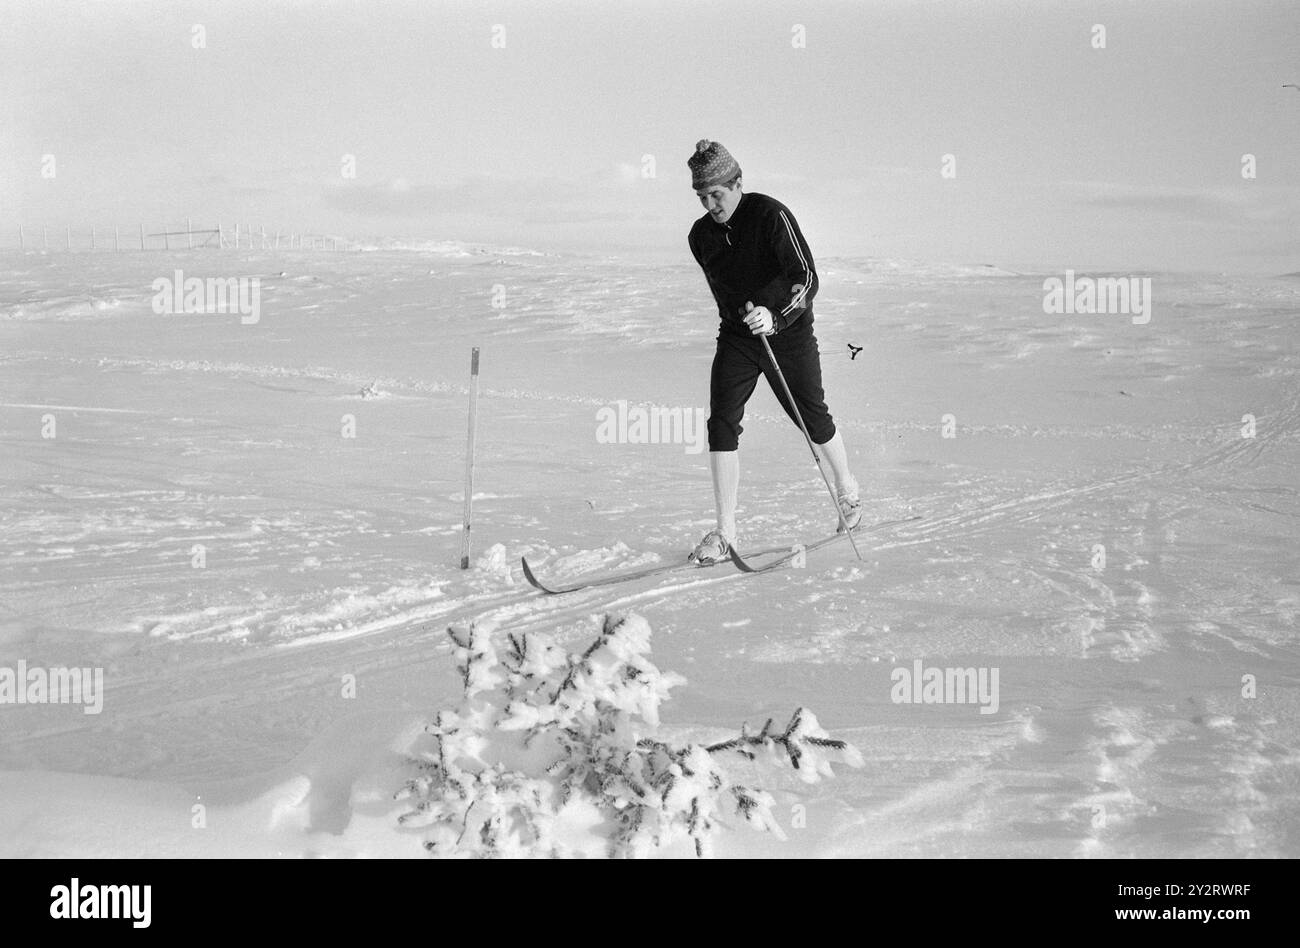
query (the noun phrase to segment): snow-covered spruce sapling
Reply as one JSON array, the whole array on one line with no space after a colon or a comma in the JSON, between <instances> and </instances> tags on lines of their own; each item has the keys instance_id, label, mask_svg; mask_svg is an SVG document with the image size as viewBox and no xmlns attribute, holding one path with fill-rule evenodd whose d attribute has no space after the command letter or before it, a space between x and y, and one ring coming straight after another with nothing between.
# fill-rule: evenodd
<instances>
[{"instance_id":1,"label":"snow-covered spruce sapling","mask_svg":"<svg viewBox=\"0 0 1300 948\"><path fill-rule=\"evenodd\" d=\"M486 622L448 628L465 694L456 709L441 711L425 730L430 737L411 757L417 773L398 794L414 804L398 820L421 830L429 853L448 856L560 856L584 854L643 856L688 836L699 856L709 855L714 834L731 816L785 838L771 811L775 801L769 793L730 780L719 762L728 752L777 764L788 762L806 783L833 775L832 762L862 766L858 750L825 734L810 711L799 708L784 731L774 731L770 719L758 733L743 727L740 736L719 743L677 745L657 737L660 707L671 689L685 683L680 676L660 671L650 660L651 628L640 615L605 615L599 635L583 652L567 655L558 647L526 634L506 635L500 654L493 642L494 625Z\"/></svg>"}]
</instances>

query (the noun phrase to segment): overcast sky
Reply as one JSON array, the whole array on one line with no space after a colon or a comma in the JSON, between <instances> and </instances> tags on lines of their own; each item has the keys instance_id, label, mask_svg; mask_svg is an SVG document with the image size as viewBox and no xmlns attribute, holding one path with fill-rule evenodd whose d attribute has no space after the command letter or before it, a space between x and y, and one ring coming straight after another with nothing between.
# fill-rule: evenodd
<instances>
[{"instance_id":1,"label":"overcast sky","mask_svg":"<svg viewBox=\"0 0 1300 948\"><path fill-rule=\"evenodd\" d=\"M792 208L817 256L862 255L1015 266L1280 272L1300 269L1300 93L1281 85L1300 82L1300 9L1295 1L1090 2L617 2L77 2L0 0L0 222L29 228L225 220L352 235L394 235L631 254L689 262L684 235L699 213L685 163L697 138L716 138L737 156L749 189L772 194ZM1244 154L1257 156L1258 178L1242 179ZM955 180L940 175L944 154L956 156ZM1106 49L1092 48L1094 23L1106 28ZM53 154L56 177L41 176L43 156ZM204 28L207 48L193 48L193 25ZM355 178L342 175L346 155L355 155ZM504 48L492 48L495 25L504 26ZM653 156L655 177L642 177L645 155Z\"/></svg>"}]
</instances>

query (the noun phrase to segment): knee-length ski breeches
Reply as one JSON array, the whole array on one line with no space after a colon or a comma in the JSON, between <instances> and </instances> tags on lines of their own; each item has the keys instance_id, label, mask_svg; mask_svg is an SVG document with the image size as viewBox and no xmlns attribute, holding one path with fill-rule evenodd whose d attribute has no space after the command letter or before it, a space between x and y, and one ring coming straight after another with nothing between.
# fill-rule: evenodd
<instances>
[{"instance_id":1,"label":"knee-length ski breeches","mask_svg":"<svg viewBox=\"0 0 1300 948\"><path fill-rule=\"evenodd\" d=\"M719 333L711 374L710 415L707 425L710 451L733 451L737 449L745 405L755 389L758 376L763 373L786 414L798 425L797 420L759 338L724 332ZM809 433L816 444L824 444L835 435L835 425L825 402L817 340L810 326L795 326L768 339Z\"/></svg>"}]
</instances>

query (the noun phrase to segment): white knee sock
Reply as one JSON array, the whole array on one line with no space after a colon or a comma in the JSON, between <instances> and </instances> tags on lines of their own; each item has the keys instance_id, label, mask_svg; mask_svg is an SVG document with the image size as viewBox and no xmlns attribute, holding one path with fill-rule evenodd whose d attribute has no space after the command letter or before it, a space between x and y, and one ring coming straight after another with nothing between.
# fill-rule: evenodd
<instances>
[{"instance_id":1,"label":"white knee sock","mask_svg":"<svg viewBox=\"0 0 1300 948\"><path fill-rule=\"evenodd\" d=\"M736 527L735 514L737 501L739 474L738 451L711 451L709 457L717 511L717 527L730 544L736 541Z\"/></svg>"},{"instance_id":2,"label":"white knee sock","mask_svg":"<svg viewBox=\"0 0 1300 948\"><path fill-rule=\"evenodd\" d=\"M849 468L846 450L840 432L837 430L834 436L824 444L815 447L824 465L828 466L832 472L837 492L844 496L854 496L858 495L859 485Z\"/></svg>"}]
</instances>

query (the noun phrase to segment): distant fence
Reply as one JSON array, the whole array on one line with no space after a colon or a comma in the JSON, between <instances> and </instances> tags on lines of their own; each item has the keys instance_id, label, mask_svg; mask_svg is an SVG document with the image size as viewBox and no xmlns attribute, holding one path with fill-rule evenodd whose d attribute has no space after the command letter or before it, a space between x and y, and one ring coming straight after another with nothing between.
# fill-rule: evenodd
<instances>
[{"instance_id":1,"label":"distant fence","mask_svg":"<svg viewBox=\"0 0 1300 948\"><path fill-rule=\"evenodd\" d=\"M116 226L101 231L94 226L75 228L71 225L33 228L17 226L16 246L19 251L118 251L161 249L299 249L341 251L357 249L356 242L335 236L276 229L237 223L227 229L219 221L215 227L196 229L187 217L184 229L169 229L165 224L161 230L147 231L144 223L125 231Z\"/></svg>"}]
</instances>

